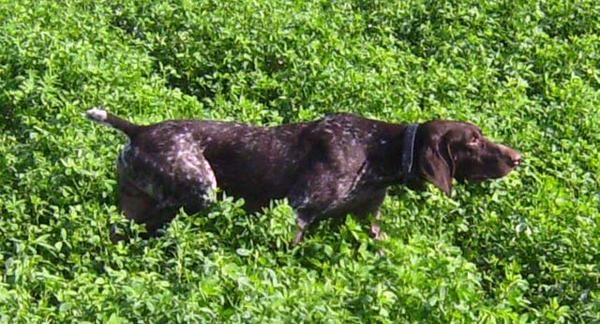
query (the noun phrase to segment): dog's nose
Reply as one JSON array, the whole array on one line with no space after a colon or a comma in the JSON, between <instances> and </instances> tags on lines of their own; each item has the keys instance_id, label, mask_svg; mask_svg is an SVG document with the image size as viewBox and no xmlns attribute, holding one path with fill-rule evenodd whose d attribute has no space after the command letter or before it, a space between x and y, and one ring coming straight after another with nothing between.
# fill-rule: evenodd
<instances>
[{"instance_id":1,"label":"dog's nose","mask_svg":"<svg viewBox=\"0 0 600 324\"><path fill-rule=\"evenodd\" d=\"M511 164L514 167L519 166L522 162L522 157L520 153L515 151L512 151L509 156Z\"/></svg>"}]
</instances>

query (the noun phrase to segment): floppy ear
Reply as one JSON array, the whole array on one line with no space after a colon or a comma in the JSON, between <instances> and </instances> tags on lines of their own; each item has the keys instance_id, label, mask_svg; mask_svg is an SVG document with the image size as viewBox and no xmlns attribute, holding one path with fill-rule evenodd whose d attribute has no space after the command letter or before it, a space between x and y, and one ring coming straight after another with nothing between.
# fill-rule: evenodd
<instances>
[{"instance_id":1,"label":"floppy ear","mask_svg":"<svg viewBox=\"0 0 600 324\"><path fill-rule=\"evenodd\" d=\"M420 156L420 161L419 165L421 174L430 182L443 191L446 195L450 196L452 189L452 181L454 173L454 165L449 146L444 139L434 141L426 146Z\"/></svg>"}]
</instances>

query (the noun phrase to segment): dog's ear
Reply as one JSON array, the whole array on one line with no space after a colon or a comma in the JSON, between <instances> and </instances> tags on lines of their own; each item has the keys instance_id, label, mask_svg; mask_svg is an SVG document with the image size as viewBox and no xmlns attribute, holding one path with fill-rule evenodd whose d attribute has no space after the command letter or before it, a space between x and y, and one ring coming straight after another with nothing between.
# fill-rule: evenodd
<instances>
[{"instance_id":1,"label":"dog's ear","mask_svg":"<svg viewBox=\"0 0 600 324\"><path fill-rule=\"evenodd\" d=\"M421 175L427 180L443 191L446 195L450 196L452 189L452 181L454 173L454 164L449 144L442 138L433 140L424 147L419 157L419 167Z\"/></svg>"}]
</instances>

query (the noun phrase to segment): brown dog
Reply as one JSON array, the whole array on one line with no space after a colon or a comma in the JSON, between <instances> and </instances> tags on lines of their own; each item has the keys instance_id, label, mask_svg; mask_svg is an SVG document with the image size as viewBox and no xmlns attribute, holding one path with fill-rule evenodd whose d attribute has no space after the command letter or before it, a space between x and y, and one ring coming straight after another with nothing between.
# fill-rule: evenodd
<instances>
[{"instance_id":1,"label":"brown dog","mask_svg":"<svg viewBox=\"0 0 600 324\"><path fill-rule=\"evenodd\" d=\"M354 214L360 218L372 213L377 216L388 186L403 183L415 188L429 181L449 195L452 188L452 179L482 180L503 177L521 163L521 154L506 146L494 143L485 138L479 128L466 122L436 120L420 124L395 124L363 118L352 114L334 114L319 120L267 128L227 122L191 120L173 120L146 126L138 126L100 109L92 109L87 112L88 118L111 126L124 132L131 139L119 156L118 163L120 208L126 217L144 225L150 234L154 234L175 216L181 206L189 213L199 212L212 201L211 194L217 186L230 195L244 199L246 208L253 211L267 205L271 199L287 198L296 213L299 229L294 242L300 242L309 226L324 218ZM371 228L376 238L380 237L379 225L375 222Z\"/></svg>"}]
</instances>

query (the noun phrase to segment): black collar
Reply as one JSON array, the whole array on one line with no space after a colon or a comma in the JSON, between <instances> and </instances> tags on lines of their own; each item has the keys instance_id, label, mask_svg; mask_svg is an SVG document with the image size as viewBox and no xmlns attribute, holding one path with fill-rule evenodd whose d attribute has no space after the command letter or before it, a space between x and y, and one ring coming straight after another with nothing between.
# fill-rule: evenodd
<instances>
[{"instance_id":1,"label":"black collar","mask_svg":"<svg viewBox=\"0 0 600 324\"><path fill-rule=\"evenodd\" d=\"M403 139L401 167L402 173L402 178L404 182L411 180L417 177L417 173L414 167L415 152L415 141L417 130L420 124L411 124L407 126Z\"/></svg>"}]
</instances>

